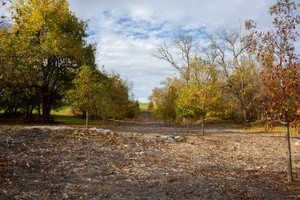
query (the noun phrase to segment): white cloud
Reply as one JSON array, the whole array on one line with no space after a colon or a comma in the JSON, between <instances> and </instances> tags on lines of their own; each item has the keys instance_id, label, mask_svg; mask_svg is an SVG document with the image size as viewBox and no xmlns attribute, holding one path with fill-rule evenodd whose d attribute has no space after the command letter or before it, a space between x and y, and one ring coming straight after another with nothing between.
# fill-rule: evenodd
<instances>
[{"instance_id":1,"label":"white cloud","mask_svg":"<svg viewBox=\"0 0 300 200\"><path fill-rule=\"evenodd\" d=\"M153 88L158 86L166 77L174 74L172 69L169 64L155 59L152 55L155 49L155 45L165 40L170 40L179 29L192 32L198 34L204 29L209 30L213 30L217 27L226 26L239 26L239 24L250 18L261 24L269 24L269 19L267 13L269 6L273 4L276 0L270 0L266 1L256 0L249 1L245 0L185 0L153 0L149 1L127 0L122 1L118 0L87 0L83 1L75 0L69 0L70 8L80 18L84 20L90 19L89 24L90 41L98 44L98 48L97 59L99 66L104 65L106 70L112 70L133 83L133 91L136 97L141 101L146 101Z\"/></svg>"}]
</instances>

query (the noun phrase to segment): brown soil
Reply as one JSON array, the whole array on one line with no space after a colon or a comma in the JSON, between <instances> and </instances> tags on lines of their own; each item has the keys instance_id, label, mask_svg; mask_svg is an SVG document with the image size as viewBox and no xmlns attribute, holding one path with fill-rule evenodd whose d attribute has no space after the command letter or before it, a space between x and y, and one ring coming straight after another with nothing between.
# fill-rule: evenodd
<instances>
[{"instance_id":1,"label":"brown soil","mask_svg":"<svg viewBox=\"0 0 300 200\"><path fill-rule=\"evenodd\" d=\"M114 132L94 128L89 130L79 128L46 126L34 127L0 126L0 199L163 199L300 199L300 190L299 181L291 184L286 182L285 163L285 142L283 137L269 133L252 133L241 130L224 128L220 126L209 126L204 136L199 135L197 127L193 127L191 133L186 133L186 128L179 126L166 126L150 121L147 112L137 122L108 127ZM300 174L300 148L295 137L292 141L294 175L296 179ZM179 137L171 141L165 140L166 135Z\"/></svg>"}]
</instances>

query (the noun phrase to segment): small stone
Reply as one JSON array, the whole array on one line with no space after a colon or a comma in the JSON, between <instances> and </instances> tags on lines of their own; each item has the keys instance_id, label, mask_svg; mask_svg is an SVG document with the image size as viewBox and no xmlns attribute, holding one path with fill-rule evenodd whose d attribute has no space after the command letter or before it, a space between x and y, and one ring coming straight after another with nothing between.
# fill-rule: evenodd
<instances>
[{"instance_id":1,"label":"small stone","mask_svg":"<svg viewBox=\"0 0 300 200\"><path fill-rule=\"evenodd\" d=\"M69 198L68 194L64 193L63 196L64 199L69 199Z\"/></svg>"},{"instance_id":2,"label":"small stone","mask_svg":"<svg viewBox=\"0 0 300 200\"><path fill-rule=\"evenodd\" d=\"M300 140L298 140L294 143L296 146L300 146Z\"/></svg>"},{"instance_id":3,"label":"small stone","mask_svg":"<svg viewBox=\"0 0 300 200\"><path fill-rule=\"evenodd\" d=\"M81 136L85 136L85 133L83 132L79 132L78 135Z\"/></svg>"},{"instance_id":4,"label":"small stone","mask_svg":"<svg viewBox=\"0 0 300 200\"><path fill-rule=\"evenodd\" d=\"M167 142L174 142L175 140L175 136L171 135L164 135L166 136L162 136L161 139L162 141Z\"/></svg>"}]
</instances>

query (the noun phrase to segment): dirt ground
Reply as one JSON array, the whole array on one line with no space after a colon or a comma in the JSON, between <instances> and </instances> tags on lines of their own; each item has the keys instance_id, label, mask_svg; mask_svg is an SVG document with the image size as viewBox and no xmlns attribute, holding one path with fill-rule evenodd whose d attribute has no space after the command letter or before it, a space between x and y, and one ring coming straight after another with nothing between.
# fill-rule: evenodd
<instances>
[{"instance_id":1,"label":"dirt ground","mask_svg":"<svg viewBox=\"0 0 300 200\"><path fill-rule=\"evenodd\" d=\"M153 123L145 116L134 123L105 127L87 129L61 126L40 126L36 127L0 126L0 199L150 199L271 199L300 199L300 182L287 183L285 168L285 142L283 137L269 133L253 133L242 130L225 128L220 126L208 126L204 136L200 135L198 128L194 127L190 133L186 133L186 128L179 126L169 126ZM300 143L297 138L293 138L292 143L294 175L298 181L300 174Z\"/></svg>"}]
</instances>

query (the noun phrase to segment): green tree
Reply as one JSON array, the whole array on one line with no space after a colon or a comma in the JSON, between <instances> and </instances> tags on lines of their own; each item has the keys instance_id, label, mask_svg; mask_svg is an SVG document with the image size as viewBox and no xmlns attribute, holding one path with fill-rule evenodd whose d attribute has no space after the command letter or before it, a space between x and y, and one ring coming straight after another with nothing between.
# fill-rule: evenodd
<instances>
[{"instance_id":1,"label":"green tree","mask_svg":"<svg viewBox=\"0 0 300 200\"><path fill-rule=\"evenodd\" d=\"M73 87L68 92L68 99L72 106L74 110L79 110L86 116L87 120L87 128L88 126L88 116L106 118L104 117L119 118L128 117L132 118L136 116L138 112L138 102L134 101L130 95L130 90L127 84L117 75L109 75L105 73L98 70L97 68L88 66L82 66L78 71L74 80L73 81Z\"/></svg>"},{"instance_id":2,"label":"green tree","mask_svg":"<svg viewBox=\"0 0 300 200\"><path fill-rule=\"evenodd\" d=\"M97 116L99 113L104 114L105 111L102 109L106 104L105 100L106 89L103 83L104 79L108 79L104 75L94 68L89 66L82 66L76 75L75 79L73 81L73 88L70 90L68 92L69 101L74 109L78 109L82 111L85 115L86 119L86 128L88 128L89 115L93 116Z\"/></svg>"},{"instance_id":3,"label":"green tree","mask_svg":"<svg viewBox=\"0 0 300 200\"><path fill-rule=\"evenodd\" d=\"M50 111L56 102L63 97L71 82L74 76L73 69L77 68L83 64L94 65L94 63L86 63L90 61L93 62L93 54L94 49L84 41L86 25L75 16L69 9L66 0L46 0L42 1L34 0L18 0L13 4L12 8L14 24L12 30L13 35L11 36L10 41L14 41L14 54L16 58L13 63L15 74L20 77L20 84L27 85L27 88L37 90L40 101L43 120L50 121ZM86 54L90 57L85 59Z\"/></svg>"},{"instance_id":4,"label":"green tree","mask_svg":"<svg viewBox=\"0 0 300 200\"><path fill-rule=\"evenodd\" d=\"M127 107L127 110L125 116L127 118L133 119L137 117L139 113L140 109L139 106L139 102L137 101L132 100L134 99L129 99Z\"/></svg>"},{"instance_id":5,"label":"green tree","mask_svg":"<svg viewBox=\"0 0 300 200\"><path fill-rule=\"evenodd\" d=\"M110 83L107 85L108 89L107 88L110 101L110 104L108 104L109 116L114 118L114 119L123 117L126 115L129 103L129 88L127 84L118 76L120 75L111 75L110 79Z\"/></svg>"},{"instance_id":6,"label":"green tree","mask_svg":"<svg viewBox=\"0 0 300 200\"><path fill-rule=\"evenodd\" d=\"M20 64L20 59L16 52L20 51L19 47L15 45L17 43L14 39L12 31L12 27L8 26L2 26L0 29L0 86L0 108L5 110L5 114L14 114L18 112L24 112L28 119L31 115L33 108L38 105L38 96L36 92L37 90L30 85L30 82L25 83L24 80L28 80L29 76L26 76L25 72L22 68Z\"/></svg>"},{"instance_id":7,"label":"green tree","mask_svg":"<svg viewBox=\"0 0 300 200\"><path fill-rule=\"evenodd\" d=\"M176 79L167 78L162 84L165 86L161 88L155 88L152 90L152 94L150 98L151 102L153 103L153 107L154 109L153 114L155 119L161 119L165 121L170 121L172 122L175 118L176 120L176 107L175 102L177 98L178 93L178 89L181 87L181 83L178 79L174 78Z\"/></svg>"},{"instance_id":8,"label":"green tree","mask_svg":"<svg viewBox=\"0 0 300 200\"><path fill-rule=\"evenodd\" d=\"M262 65L261 79L262 79L264 93L262 94L261 98L266 111L267 116L273 120L283 123L286 128L287 158L287 177L289 182L293 181L291 152L290 135L290 125L294 122L299 121L300 99L300 68L299 59L295 51L294 42L299 39L299 33L297 32L300 22L300 15L296 14L299 11L300 5L291 0L277 0L275 4L269 8L270 15L274 17L273 20L274 29L270 31L264 32L257 30L253 21L247 21L246 24L247 28L251 30L249 38L250 50L256 53Z\"/></svg>"}]
</instances>

